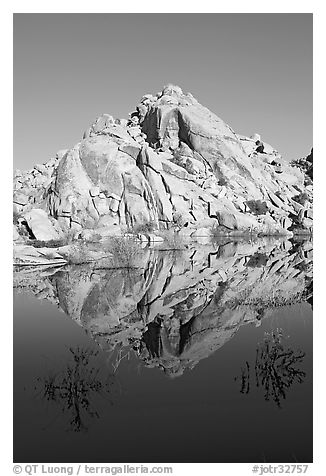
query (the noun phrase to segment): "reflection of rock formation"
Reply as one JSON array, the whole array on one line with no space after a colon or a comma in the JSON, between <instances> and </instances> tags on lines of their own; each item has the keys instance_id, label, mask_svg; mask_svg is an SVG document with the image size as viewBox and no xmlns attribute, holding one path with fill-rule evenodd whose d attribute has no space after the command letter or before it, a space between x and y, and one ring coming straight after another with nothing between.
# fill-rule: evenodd
<instances>
[{"instance_id":1,"label":"reflection of rock formation","mask_svg":"<svg viewBox=\"0 0 326 476\"><path fill-rule=\"evenodd\" d=\"M16 286L25 289L29 289L40 298L48 298L55 302L73 319L85 328L102 347L111 350L118 346L122 347L131 345L148 366L162 367L170 375L181 375L186 368L192 368L202 359L208 356L230 339L244 323L254 322L257 326L263 317L270 315L275 307L302 301L311 298L312 277L311 244L306 242L293 246L288 242L272 240L268 242L241 243L231 242L214 247L190 248L183 252L157 252L152 249L142 269L134 270L100 269L82 266L62 268L58 271L50 271L39 276L21 271L15 275Z\"/></svg>"},{"instance_id":2,"label":"reflection of rock formation","mask_svg":"<svg viewBox=\"0 0 326 476\"><path fill-rule=\"evenodd\" d=\"M266 332L263 342L259 344L256 350L256 358L254 366L254 375L251 374L251 370L250 363L246 362L246 367L241 369L241 387L240 392L248 394L251 388L250 383L253 378L255 381L255 386L262 389L264 393L264 397L266 401L273 400L280 409L281 401L286 399L286 395L290 388L296 383L302 383L306 374L299 367L304 358L305 353L299 350L295 351L285 345L285 339L280 328L270 334Z\"/></svg>"}]
</instances>

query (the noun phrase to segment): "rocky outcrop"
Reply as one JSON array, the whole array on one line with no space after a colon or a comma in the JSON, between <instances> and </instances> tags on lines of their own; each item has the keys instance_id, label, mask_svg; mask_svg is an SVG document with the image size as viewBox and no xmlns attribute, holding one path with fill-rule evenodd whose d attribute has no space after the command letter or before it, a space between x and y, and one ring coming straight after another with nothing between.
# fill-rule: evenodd
<instances>
[{"instance_id":1,"label":"rocky outcrop","mask_svg":"<svg viewBox=\"0 0 326 476\"><path fill-rule=\"evenodd\" d=\"M313 147L307 157L295 160L291 162L292 165L298 167L305 175L305 183L308 187L312 186L313 178Z\"/></svg>"},{"instance_id":2,"label":"rocky outcrop","mask_svg":"<svg viewBox=\"0 0 326 476\"><path fill-rule=\"evenodd\" d=\"M85 132L82 140L71 149L58 153L55 159L26 173L16 172L14 183L14 201L16 212L25 213L33 208L43 209L51 217L55 219L63 232L78 235L86 230L95 230L103 236L131 233L140 226L150 224L152 231L173 228L186 237L205 229L204 235L274 234L291 235L297 230L311 232L311 222L304 219L312 208L312 188L307 190L304 173L299 167L288 164L274 148L266 143L256 134L250 138L236 134L225 122L199 103L190 93L184 94L180 87L169 85L156 95L145 95L128 120L114 118L106 113L100 116ZM295 197L305 193L307 197L302 218Z\"/></svg>"},{"instance_id":3,"label":"rocky outcrop","mask_svg":"<svg viewBox=\"0 0 326 476\"><path fill-rule=\"evenodd\" d=\"M100 264L66 267L59 270L49 269L36 272L26 268L17 270L14 274L14 285L17 290L31 292L40 299L48 299L57 305L78 324L85 328L104 350L111 351L118 348L133 348L146 365L163 369L169 376L177 376L194 367L200 360L209 356L235 335L242 325L250 323L260 325L262 319L270 316L275 308L305 301L312 302L312 242L295 243L279 240L264 241L260 239L251 243L230 241L211 247L191 247L183 252L160 252L148 249L144 250L143 267L129 270L105 269Z\"/></svg>"},{"instance_id":4,"label":"rocky outcrop","mask_svg":"<svg viewBox=\"0 0 326 476\"><path fill-rule=\"evenodd\" d=\"M26 171L14 170L13 187L14 192L13 197L14 210L17 212L26 211L41 204L44 204L44 209L47 209L46 204L44 200L47 194L47 190L54 177L54 172L58 164L66 151L60 151L55 155L57 156L43 164L36 164L33 169Z\"/></svg>"},{"instance_id":5,"label":"rocky outcrop","mask_svg":"<svg viewBox=\"0 0 326 476\"><path fill-rule=\"evenodd\" d=\"M67 260L59 253L55 249L43 248L37 248L23 244L24 243L15 244L14 249L13 257L15 265L20 266L25 266L29 268L32 266L42 266L46 267L53 266L61 266L67 264Z\"/></svg>"}]
</instances>

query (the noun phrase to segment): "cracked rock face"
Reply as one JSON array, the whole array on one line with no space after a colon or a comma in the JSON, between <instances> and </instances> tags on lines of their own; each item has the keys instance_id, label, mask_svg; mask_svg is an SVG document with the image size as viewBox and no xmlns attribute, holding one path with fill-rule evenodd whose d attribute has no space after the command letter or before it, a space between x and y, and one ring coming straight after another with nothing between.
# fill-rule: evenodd
<instances>
[{"instance_id":1,"label":"cracked rock face","mask_svg":"<svg viewBox=\"0 0 326 476\"><path fill-rule=\"evenodd\" d=\"M130 138L129 142L120 136L107 137L102 135L88 138L83 140L64 156L57 168L55 179L48 195L48 203L50 214L56 216L64 230L72 226L83 228L93 228L121 226L128 226L132 227L142 222L154 222L158 225L158 218L156 205L151 188L135 162L134 151L140 152L141 148Z\"/></svg>"},{"instance_id":2,"label":"cracked rock face","mask_svg":"<svg viewBox=\"0 0 326 476\"><path fill-rule=\"evenodd\" d=\"M279 234L292 234L297 228L302 232L311 232L312 184L308 185L301 167L289 165L275 149L255 134L250 138L236 134L225 122L199 103L190 93L184 94L179 86L168 85L157 95L146 94L128 120L114 118L108 114L103 114L85 131L83 139L70 150L58 152L56 158L25 173L16 170L14 181L14 205L17 212L24 213L34 208L42 209L57 221L63 231L89 229L108 234L129 231L139 225L151 223L154 230L176 227L180 232L186 230L189 235L199 229L213 230L218 234L227 235L248 233ZM302 194L306 195L305 203L301 205L296 198Z\"/></svg>"}]
</instances>

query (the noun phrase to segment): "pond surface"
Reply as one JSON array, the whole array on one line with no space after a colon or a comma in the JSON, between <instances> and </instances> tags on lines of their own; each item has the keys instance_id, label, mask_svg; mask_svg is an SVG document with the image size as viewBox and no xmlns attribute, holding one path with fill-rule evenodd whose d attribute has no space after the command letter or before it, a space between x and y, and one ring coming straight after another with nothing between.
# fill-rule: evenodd
<instances>
[{"instance_id":1,"label":"pond surface","mask_svg":"<svg viewBox=\"0 0 326 476\"><path fill-rule=\"evenodd\" d=\"M25 268L14 271L14 462L134 462L312 462L312 246L310 242L291 243L280 240L250 242L234 242L189 248L179 252L144 250L144 268L131 270L96 269L95 265L39 270Z\"/></svg>"}]
</instances>

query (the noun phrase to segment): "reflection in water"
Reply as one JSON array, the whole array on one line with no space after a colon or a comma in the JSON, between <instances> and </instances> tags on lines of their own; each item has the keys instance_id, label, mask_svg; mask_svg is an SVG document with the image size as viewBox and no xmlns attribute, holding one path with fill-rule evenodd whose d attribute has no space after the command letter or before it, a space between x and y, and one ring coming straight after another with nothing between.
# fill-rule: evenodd
<instances>
[{"instance_id":1,"label":"reflection in water","mask_svg":"<svg viewBox=\"0 0 326 476\"><path fill-rule=\"evenodd\" d=\"M67 314L87 331L103 350L111 352L118 348L120 353L132 347L143 362L149 367L158 367L171 377L181 376L186 369L192 369L201 360L209 356L234 336L242 325L249 323L260 325L262 319L271 316L275 308L305 301L312 303L312 243L256 239L250 243L243 241L232 241L199 248L189 246L185 251L176 253L172 251L161 252L149 248L144 251L142 269L99 269L94 265L65 267L58 270L49 269L36 274L34 270L23 269L14 274L15 288L32 291L38 298L47 299L56 304Z\"/></svg>"},{"instance_id":2,"label":"reflection in water","mask_svg":"<svg viewBox=\"0 0 326 476\"><path fill-rule=\"evenodd\" d=\"M54 403L62 414L67 415L69 419L67 429L76 432L87 431L88 426L85 422L91 418L99 418L100 416L96 409L95 397L99 396L111 403L110 397L112 392L112 385L114 382L111 377L106 376L100 368L96 368L92 363L98 352L88 349L82 349L78 347L74 349L69 348L72 357L64 369L58 372L49 374L45 377L37 378L37 385L41 399Z\"/></svg>"},{"instance_id":3,"label":"reflection in water","mask_svg":"<svg viewBox=\"0 0 326 476\"><path fill-rule=\"evenodd\" d=\"M286 394L294 383L303 383L306 373L296 366L302 363L306 354L300 350L296 351L288 347L285 347L282 329L278 329L269 333L265 333L263 342L258 344L256 351L256 358L254 366L255 382L257 388L262 388L264 392L264 397L266 401L273 400L280 409L281 407L281 400L286 398ZM250 364L246 360L246 367L241 369L241 387L240 392L248 394L250 390L250 384L252 377Z\"/></svg>"},{"instance_id":4,"label":"reflection in water","mask_svg":"<svg viewBox=\"0 0 326 476\"><path fill-rule=\"evenodd\" d=\"M144 250L142 268L128 270L99 268L99 264L43 269L17 269L14 274L15 290L48 302L38 303L36 299L17 296L15 363L15 462L51 461L70 462L257 462L306 462L312 459L311 312L312 298L312 243L257 239L250 242L232 241L197 247L190 244L183 252ZM42 400L26 398L26 389L35 379L35 374L39 376L37 387ZM43 356L53 362L52 371L42 369ZM72 347L66 364L59 364L68 347ZM56 307L70 318L52 311ZM245 366L234 382L243 361ZM257 347L256 359L250 352ZM266 404L263 397L277 404ZM30 312L24 312L29 302ZM101 352L87 350L89 346Z\"/></svg>"}]
</instances>

